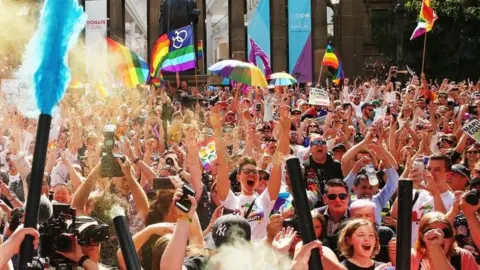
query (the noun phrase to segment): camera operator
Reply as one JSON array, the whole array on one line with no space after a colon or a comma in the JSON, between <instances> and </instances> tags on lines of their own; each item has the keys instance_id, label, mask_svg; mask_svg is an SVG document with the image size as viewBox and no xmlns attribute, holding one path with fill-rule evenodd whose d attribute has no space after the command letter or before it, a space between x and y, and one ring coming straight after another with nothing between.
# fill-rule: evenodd
<instances>
[{"instance_id":1,"label":"camera operator","mask_svg":"<svg viewBox=\"0 0 480 270\"><path fill-rule=\"evenodd\" d=\"M98 261L100 257L100 246L81 246L79 245L76 237L75 237L71 251L66 253L62 252L56 252L78 264L76 265L84 269L89 270L99 269Z\"/></svg>"},{"instance_id":2,"label":"camera operator","mask_svg":"<svg viewBox=\"0 0 480 270\"><path fill-rule=\"evenodd\" d=\"M8 265L8 269L12 269L13 267L10 261L11 258L19 253L21 245L26 235L30 235L34 237L33 246L34 244L34 249L37 249L39 244L39 239L40 235L36 229L30 228L23 228L23 224L16 229L6 242L0 245L0 254L2 254L0 257L0 269L4 269ZM90 268L93 269L95 268Z\"/></svg>"},{"instance_id":3,"label":"camera operator","mask_svg":"<svg viewBox=\"0 0 480 270\"><path fill-rule=\"evenodd\" d=\"M460 191L455 192L455 198L452 209L445 215L453 225L455 232L455 237L459 247L463 248L471 252L478 264L480 264L480 218L480 204L479 200L480 188L480 178L476 178L471 181L471 189L463 193Z\"/></svg>"}]
</instances>

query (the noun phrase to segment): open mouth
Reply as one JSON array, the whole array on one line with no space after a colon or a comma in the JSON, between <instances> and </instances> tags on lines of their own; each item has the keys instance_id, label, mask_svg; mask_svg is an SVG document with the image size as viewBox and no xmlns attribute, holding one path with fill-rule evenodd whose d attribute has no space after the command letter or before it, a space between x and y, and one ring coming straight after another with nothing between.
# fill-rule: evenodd
<instances>
[{"instance_id":1,"label":"open mouth","mask_svg":"<svg viewBox=\"0 0 480 270\"><path fill-rule=\"evenodd\" d=\"M362 245L362 248L366 251L370 251L372 247L371 245Z\"/></svg>"},{"instance_id":2,"label":"open mouth","mask_svg":"<svg viewBox=\"0 0 480 270\"><path fill-rule=\"evenodd\" d=\"M246 182L249 187L253 187L255 183L255 181L253 180L247 180L247 182Z\"/></svg>"}]
</instances>

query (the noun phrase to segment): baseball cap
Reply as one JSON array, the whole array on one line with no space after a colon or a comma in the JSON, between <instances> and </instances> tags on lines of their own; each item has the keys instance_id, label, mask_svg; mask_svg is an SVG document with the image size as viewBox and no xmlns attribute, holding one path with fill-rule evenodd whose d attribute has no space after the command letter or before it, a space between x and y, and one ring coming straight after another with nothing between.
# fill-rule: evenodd
<instances>
[{"instance_id":1,"label":"baseball cap","mask_svg":"<svg viewBox=\"0 0 480 270\"><path fill-rule=\"evenodd\" d=\"M366 102L361 106L361 109L363 109L369 106L373 106L372 107L374 106L372 103Z\"/></svg>"},{"instance_id":2,"label":"baseball cap","mask_svg":"<svg viewBox=\"0 0 480 270\"><path fill-rule=\"evenodd\" d=\"M452 172L457 173L465 177L470 181L471 179L470 175L470 171L463 165L459 164L454 164L451 168Z\"/></svg>"},{"instance_id":3,"label":"baseball cap","mask_svg":"<svg viewBox=\"0 0 480 270\"><path fill-rule=\"evenodd\" d=\"M213 226L212 233L212 238L215 244L216 248L218 248L225 244L231 244L240 240L251 241L251 228L246 219L238 215L229 214L221 217L216 220Z\"/></svg>"},{"instance_id":4,"label":"baseball cap","mask_svg":"<svg viewBox=\"0 0 480 270\"><path fill-rule=\"evenodd\" d=\"M340 144L335 145L332 150L334 152L338 150L340 150L344 152L347 152L346 146L344 144L340 143Z\"/></svg>"},{"instance_id":5,"label":"baseball cap","mask_svg":"<svg viewBox=\"0 0 480 270\"><path fill-rule=\"evenodd\" d=\"M480 178L475 178L470 180L470 185L473 186L480 185Z\"/></svg>"}]
</instances>

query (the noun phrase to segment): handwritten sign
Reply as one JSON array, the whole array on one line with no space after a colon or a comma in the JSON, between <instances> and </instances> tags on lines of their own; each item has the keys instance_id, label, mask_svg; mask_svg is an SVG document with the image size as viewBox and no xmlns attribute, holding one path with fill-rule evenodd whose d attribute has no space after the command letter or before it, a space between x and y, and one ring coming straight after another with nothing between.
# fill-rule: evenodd
<instances>
[{"instance_id":1,"label":"handwritten sign","mask_svg":"<svg viewBox=\"0 0 480 270\"><path fill-rule=\"evenodd\" d=\"M330 104L330 100L328 92L326 90L317 88L310 88L309 100L309 104L314 105L325 106L329 106Z\"/></svg>"},{"instance_id":2,"label":"handwritten sign","mask_svg":"<svg viewBox=\"0 0 480 270\"><path fill-rule=\"evenodd\" d=\"M480 121L477 119L474 120L466 124L462 127L462 130L465 132L472 138L477 142L480 142Z\"/></svg>"}]
</instances>

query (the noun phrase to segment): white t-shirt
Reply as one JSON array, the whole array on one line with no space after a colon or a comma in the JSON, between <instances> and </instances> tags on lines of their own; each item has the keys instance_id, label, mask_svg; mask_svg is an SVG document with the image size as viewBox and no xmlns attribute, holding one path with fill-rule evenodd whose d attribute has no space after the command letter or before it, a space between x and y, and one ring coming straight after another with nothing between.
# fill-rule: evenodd
<instances>
[{"instance_id":1,"label":"white t-shirt","mask_svg":"<svg viewBox=\"0 0 480 270\"><path fill-rule=\"evenodd\" d=\"M254 242L261 240L262 238L266 236L266 231L271 211L275 203L275 200L271 200L267 188L255 201L255 204L252 209L247 219L250 225L251 229L251 240ZM240 216L244 216L248 210L252 201L255 199L255 196L251 196L241 195L237 196L229 189L229 193L225 201L221 201L221 205L228 209L238 211Z\"/></svg>"},{"instance_id":2,"label":"white t-shirt","mask_svg":"<svg viewBox=\"0 0 480 270\"><path fill-rule=\"evenodd\" d=\"M420 194L418 199L413 206L412 211L412 236L411 241L413 246L416 241L418 234L418 229L421 218L427 213L435 211L434 206L434 198L429 192L424 190L420 190ZM441 198L445 208L447 211L452 207L455 196L451 191L447 191L441 194ZM415 192L419 190L414 190L413 193L413 199L415 196Z\"/></svg>"}]
</instances>

